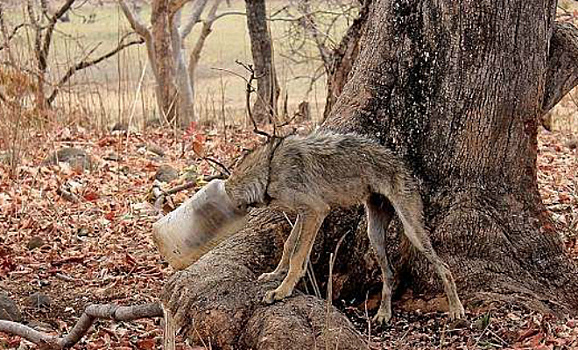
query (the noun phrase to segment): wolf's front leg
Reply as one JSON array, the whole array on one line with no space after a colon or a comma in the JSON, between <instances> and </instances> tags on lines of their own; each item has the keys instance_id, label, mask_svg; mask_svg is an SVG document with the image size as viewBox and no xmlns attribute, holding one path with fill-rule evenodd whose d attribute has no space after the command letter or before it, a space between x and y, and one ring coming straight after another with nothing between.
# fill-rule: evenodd
<instances>
[{"instance_id":1,"label":"wolf's front leg","mask_svg":"<svg viewBox=\"0 0 578 350\"><path fill-rule=\"evenodd\" d=\"M282 257L277 267L273 272L265 273L259 276L258 280L265 282L281 280L285 277L289 269L290 260L293 254L302 229L303 220L302 220L300 215L298 215L295 223L290 234L285 242Z\"/></svg>"},{"instance_id":2,"label":"wolf's front leg","mask_svg":"<svg viewBox=\"0 0 578 350\"><path fill-rule=\"evenodd\" d=\"M329 210L324 208L323 210L312 210L304 211L298 216L302 222L297 247L289 258L289 270L285 278L279 287L266 293L263 301L270 304L277 300L281 300L291 295L294 288L298 281L305 274L305 263L308 258L316 235L323 221ZM296 229L299 226L295 225Z\"/></svg>"}]
</instances>

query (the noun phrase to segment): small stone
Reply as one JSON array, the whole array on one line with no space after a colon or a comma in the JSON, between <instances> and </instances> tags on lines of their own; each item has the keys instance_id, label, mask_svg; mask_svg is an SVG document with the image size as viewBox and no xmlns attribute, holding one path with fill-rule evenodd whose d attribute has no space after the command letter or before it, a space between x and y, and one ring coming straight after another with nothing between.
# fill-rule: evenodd
<instances>
[{"instance_id":1,"label":"small stone","mask_svg":"<svg viewBox=\"0 0 578 350\"><path fill-rule=\"evenodd\" d=\"M161 121L157 118L151 118L145 121L145 128L158 128L162 126Z\"/></svg>"},{"instance_id":2,"label":"small stone","mask_svg":"<svg viewBox=\"0 0 578 350\"><path fill-rule=\"evenodd\" d=\"M570 149L576 149L578 145L578 137L575 137L570 139L565 142L565 146Z\"/></svg>"},{"instance_id":3,"label":"small stone","mask_svg":"<svg viewBox=\"0 0 578 350\"><path fill-rule=\"evenodd\" d=\"M165 152L160 146L153 144L148 144L146 148L147 148L147 151L151 152L159 156L160 157L164 157L165 153Z\"/></svg>"},{"instance_id":4,"label":"small stone","mask_svg":"<svg viewBox=\"0 0 578 350\"><path fill-rule=\"evenodd\" d=\"M12 153L11 151L8 151L4 152L0 152L0 163L6 164L8 165L12 164L12 162L17 160L18 159L13 159Z\"/></svg>"},{"instance_id":5,"label":"small stone","mask_svg":"<svg viewBox=\"0 0 578 350\"><path fill-rule=\"evenodd\" d=\"M117 162L121 160L121 158L117 153L113 152L111 152L102 159L110 161L115 161Z\"/></svg>"},{"instance_id":6,"label":"small stone","mask_svg":"<svg viewBox=\"0 0 578 350\"><path fill-rule=\"evenodd\" d=\"M50 297L42 293L38 292L36 292L29 296L27 300L32 307L39 308L49 307L51 305L52 301Z\"/></svg>"},{"instance_id":7,"label":"small stone","mask_svg":"<svg viewBox=\"0 0 578 350\"><path fill-rule=\"evenodd\" d=\"M40 248L45 245L45 243L43 239L41 237L37 236L32 236L29 241L27 245L27 247L29 250L33 250L37 248Z\"/></svg>"},{"instance_id":8,"label":"small stone","mask_svg":"<svg viewBox=\"0 0 578 350\"><path fill-rule=\"evenodd\" d=\"M59 150L48 157L43 161L42 165L56 165L59 163L68 163L71 168L81 170L91 170L96 165L90 155L85 151L81 149L73 147L67 147Z\"/></svg>"},{"instance_id":9,"label":"small stone","mask_svg":"<svg viewBox=\"0 0 578 350\"><path fill-rule=\"evenodd\" d=\"M470 327L470 323L467 319L463 318L461 319L457 319L451 322L450 325L450 329L465 329Z\"/></svg>"},{"instance_id":10,"label":"small stone","mask_svg":"<svg viewBox=\"0 0 578 350\"><path fill-rule=\"evenodd\" d=\"M89 236L92 230L93 229L89 227L79 227L77 231L77 236L80 237L84 237Z\"/></svg>"},{"instance_id":11,"label":"small stone","mask_svg":"<svg viewBox=\"0 0 578 350\"><path fill-rule=\"evenodd\" d=\"M162 182L170 182L178 177L179 173L176 169L169 165L163 165L158 168L158 169L155 175L155 179Z\"/></svg>"},{"instance_id":12,"label":"small stone","mask_svg":"<svg viewBox=\"0 0 578 350\"><path fill-rule=\"evenodd\" d=\"M121 174L125 176L129 175L131 172L130 168L126 165L123 165L116 169L116 173Z\"/></svg>"},{"instance_id":13,"label":"small stone","mask_svg":"<svg viewBox=\"0 0 578 350\"><path fill-rule=\"evenodd\" d=\"M116 122L111 128L111 133L116 132L126 132L128 129L128 123L124 122Z\"/></svg>"},{"instance_id":14,"label":"small stone","mask_svg":"<svg viewBox=\"0 0 578 350\"><path fill-rule=\"evenodd\" d=\"M5 294L0 292L0 320L5 320L17 322L20 322L22 319L21 313L16 303Z\"/></svg>"},{"instance_id":15,"label":"small stone","mask_svg":"<svg viewBox=\"0 0 578 350\"><path fill-rule=\"evenodd\" d=\"M189 182L190 181L194 181L197 179L198 175L196 167L192 166L188 166L190 167L185 168L182 173L181 178L182 179L185 181Z\"/></svg>"}]
</instances>

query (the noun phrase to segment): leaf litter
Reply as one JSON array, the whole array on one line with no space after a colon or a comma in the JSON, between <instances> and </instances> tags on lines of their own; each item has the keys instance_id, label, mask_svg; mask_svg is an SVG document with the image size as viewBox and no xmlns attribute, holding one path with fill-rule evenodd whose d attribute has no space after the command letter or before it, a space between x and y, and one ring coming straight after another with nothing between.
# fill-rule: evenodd
<instances>
[{"instance_id":1,"label":"leaf litter","mask_svg":"<svg viewBox=\"0 0 578 350\"><path fill-rule=\"evenodd\" d=\"M56 334L69 331L87 305L93 303L114 303L126 305L156 301L166 280L174 272L160 257L151 239L151 225L158 217L151 196L155 173L163 164L179 170L179 177L167 184L162 184L164 190L195 180L198 186L174 194L164 207L165 211L171 210L204 184L207 177L219 174L219 169L200 158L207 156L232 166L245 149L252 149L260 139L247 128L230 128L226 133L208 128L203 130L193 123L180 138L165 130L154 130L143 133L96 134L79 127L64 127L47 136L38 135L28 141L28 152L14 177L9 178L9 165L0 163L0 289L16 301L29 325ZM490 304L468 309L468 322L450 323L444 313L415 310L396 310L391 327L370 330L365 311L352 307L343 308L368 339L372 349L578 349L578 319L561 320L503 304ZM539 135L538 180L542 197L571 255L578 261L578 190L578 151L566 142L570 136L542 131ZM127 323L98 322L74 348L80 349L159 349L162 343L162 328L158 320L145 319ZM99 163L93 171L75 168L63 163L56 165L42 165L44 159L58 149L71 146L83 148ZM0 348L24 348L30 344L16 336L0 333ZM47 294L53 302L41 308L28 305L25 299L36 292ZM197 349L180 340L177 349ZM32 238L38 239L33 246L29 244Z\"/></svg>"}]
</instances>

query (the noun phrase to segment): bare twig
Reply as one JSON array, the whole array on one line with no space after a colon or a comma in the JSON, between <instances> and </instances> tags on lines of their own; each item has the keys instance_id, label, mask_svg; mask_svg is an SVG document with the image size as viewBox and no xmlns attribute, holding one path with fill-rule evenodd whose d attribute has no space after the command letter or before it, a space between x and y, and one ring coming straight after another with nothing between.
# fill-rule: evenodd
<instances>
[{"instance_id":1,"label":"bare twig","mask_svg":"<svg viewBox=\"0 0 578 350\"><path fill-rule=\"evenodd\" d=\"M252 84L253 80L256 80L255 72L252 66L236 60L235 62L241 66L248 71L250 75L248 79L245 77L233 71L227 69L219 68L211 68L213 69L226 72L238 77L242 79L246 82L246 107L248 116L252 123L253 127L253 132L259 135L266 137L268 140L272 138L271 135L259 129L257 125L256 121L253 116L251 108L250 99L251 94L256 91Z\"/></svg>"},{"instance_id":2,"label":"bare twig","mask_svg":"<svg viewBox=\"0 0 578 350\"><path fill-rule=\"evenodd\" d=\"M176 350L175 338L176 328L174 317L170 311L164 308L164 317L165 321L164 334L164 350Z\"/></svg>"},{"instance_id":3,"label":"bare twig","mask_svg":"<svg viewBox=\"0 0 578 350\"><path fill-rule=\"evenodd\" d=\"M42 349L53 350L70 348L80 340L88 330L96 319L108 319L116 321L130 321L142 318L163 317L163 309L160 303L149 303L149 304L130 306L120 306L112 304L92 304L87 307L69 334L62 337L58 337L37 331L25 325L16 322L0 320L0 331L18 335L36 344Z\"/></svg>"},{"instance_id":4,"label":"bare twig","mask_svg":"<svg viewBox=\"0 0 578 350\"><path fill-rule=\"evenodd\" d=\"M154 207L157 213L163 215L162 208L166 198L169 196L177 193L194 187L198 184L196 180L193 180L177 186L165 191L162 190L159 183L156 180L153 186L152 191L152 195L155 200ZM210 181L214 179L223 179L227 177L222 173L219 175L209 176L203 179L206 181Z\"/></svg>"},{"instance_id":5,"label":"bare twig","mask_svg":"<svg viewBox=\"0 0 578 350\"><path fill-rule=\"evenodd\" d=\"M80 201L80 199L74 194L65 189L62 186L57 189L57 194L58 194L64 199L70 202L75 203L79 203Z\"/></svg>"},{"instance_id":6,"label":"bare twig","mask_svg":"<svg viewBox=\"0 0 578 350\"><path fill-rule=\"evenodd\" d=\"M332 299L333 292L332 288L333 268L334 255L331 252L330 257L329 272L327 285L326 306L326 318L325 329L326 327L325 334L327 335L326 342L326 348L329 349L331 344L330 345L331 338L329 337L330 333L331 323Z\"/></svg>"},{"instance_id":7,"label":"bare twig","mask_svg":"<svg viewBox=\"0 0 578 350\"><path fill-rule=\"evenodd\" d=\"M194 3L188 18L187 22L181 31L180 35L183 40L189 35L193 28L195 24L199 22L200 17L208 1L209 0L199 0ZM216 0L216 7L221 0Z\"/></svg>"},{"instance_id":8,"label":"bare twig","mask_svg":"<svg viewBox=\"0 0 578 350\"><path fill-rule=\"evenodd\" d=\"M151 33L147 27L137 14L134 13L126 3L124 0L119 0L119 4L122 10L134 31L146 40L150 40L148 39L151 38Z\"/></svg>"},{"instance_id":9,"label":"bare twig","mask_svg":"<svg viewBox=\"0 0 578 350\"><path fill-rule=\"evenodd\" d=\"M253 80L260 78L256 76L252 65L243 63L238 60L234 61L250 73L250 78L246 79L247 83L246 88L246 105L247 113L253 125L253 132L259 135L264 136L269 140L273 137L272 136L258 128L257 123L252 113L250 99L251 93L256 91L252 84ZM275 128L275 123L273 123L273 124Z\"/></svg>"},{"instance_id":10,"label":"bare twig","mask_svg":"<svg viewBox=\"0 0 578 350\"><path fill-rule=\"evenodd\" d=\"M221 168L221 170L217 169L222 175L230 176L231 174L230 170L224 165L220 162L215 159L211 158L212 157L203 156L202 159L208 162L216 165Z\"/></svg>"},{"instance_id":11,"label":"bare twig","mask_svg":"<svg viewBox=\"0 0 578 350\"><path fill-rule=\"evenodd\" d=\"M72 5L76 0L68 0L49 18L49 22L45 30L44 38L42 40L42 46L40 52L38 53L39 63L38 61L40 71L45 71L47 67L48 63L48 57L50 49L52 42L52 37L57 21L69 10Z\"/></svg>"},{"instance_id":12,"label":"bare twig","mask_svg":"<svg viewBox=\"0 0 578 350\"><path fill-rule=\"evenodd\" d=\"M3 42L0 46L0 50L7 49L10 60L14 62L10 48L10 42L14 37L17 33L19 29L23 28L26 25L23 23L19 24L14 27L10 33L7 28L4 16L4 11L3 6L0 2L0 29L2 32L2 36Z\"/></svg>"},{"instance_id":13,"label":"bare twig","mask_svg":"<svg viewBox=\"0 0 578 350\"><path fill-rule=\"evenodd\" d=\"M47 101L49 105L53 102L60 90L70 79L77 72L95 65L115 55L119 52L130 46L137 45L141 44L145 42L143 38L138 39L129 42L122 42L125 40L122 40L117 47L102 55L101 56L91 60L83 60L70 67L67 72L63 75L56 85L52 92L48 98Z\"/></svg>"},{"instance_id":14,"label":"bare twig","mask_svg":"<svg viewBox=\"0 0 578 350\"><path fill-rule=\"evenodd\" d=\"M224 12L218 15L213 19L216 20L217 20L224 17L233 15L246 16L246 14L245 12L235 11L227 11L229 12Z\"/></svg>"}]
</instances>

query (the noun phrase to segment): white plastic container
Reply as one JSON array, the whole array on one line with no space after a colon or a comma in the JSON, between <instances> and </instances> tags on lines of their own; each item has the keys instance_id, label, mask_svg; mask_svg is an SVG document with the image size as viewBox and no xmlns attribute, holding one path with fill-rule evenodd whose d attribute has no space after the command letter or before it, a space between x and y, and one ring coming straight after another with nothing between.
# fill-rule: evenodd
<instances>
[{"instance_id":1,"label":"white plastic container","mask_svg":"<svg viewBox=\"0 0 578 350\"><path fill-rule=\"evenodd\" d=\"M180 270L184 269L192 264L219 243L233 234L244 224L245 213L239 213L226 193L223 180L213 180L184 202L176 209L153 224L153 239L161 254L173 268Z\"/></svg>"}]
</instances>

